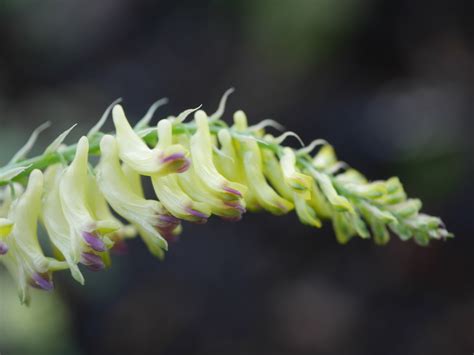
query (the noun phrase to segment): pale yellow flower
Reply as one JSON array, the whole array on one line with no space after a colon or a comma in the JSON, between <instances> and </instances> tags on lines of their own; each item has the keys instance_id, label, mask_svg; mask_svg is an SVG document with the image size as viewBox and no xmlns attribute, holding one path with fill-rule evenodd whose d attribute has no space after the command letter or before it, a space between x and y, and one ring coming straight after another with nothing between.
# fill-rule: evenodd
<instances>
[{"instance_id":1,"label":"pale yellow flower","mask_svg":"<svg viewBox=\"0 0 474 355\"><path fill-rule=\"evenodd\" d=\"M54 259L45 256L39 243L37 233L37 225L38 219L41 209L41 200L43 189L43 174L38 170L34 170L30 175L28 185L24 193L13 202L9 212L8 219L14 223L9 235L4 240L8 246L8 252L0 258L14 278L18 286L21 301L24 303L29 303L29 298L28 285L41 289L49 291L53 288L52 275L52 271L64 269L68 267L66 263L59 262Z\"/></svg>"},{"instance_id":2,"label":"pale yellow flower","mask_svg":"<svg viewBox=\"0 0 474 355\"><path fill-rule=\"evenodd\" d=\"M153 149L149 148L133 129L127 119L121 105L116 105L112 110L116 132L117 142L120 158L127 164L140 174L150 176L165 175L174 172L185 170L189 165L189 159L188 161L189 152L180 145L174 145L170 144L165 147L161 144Z\"/></svg>"},{"instance_id":3,"label":"pale yellow flower","mask_svg":"<svg viewBox=\"0 0 474 355\"><path fill-rule=\"evenodd\" d=\"M62 175L59 188L61 203L64 215L70 227L71 243L73 243L74 257L73 262L80 261L91 269L96 270L102 269L105 265L100 263L100 258L105 262L109 256L105 253L113 244L106 235L116 232L121 228L121 224L115 219L110 218L100 219L95 216L96 211L96 207L90 197L90 181L88 162L88 151L89 147L87 137L82 137L78 142L75 158Z\"/></svg>"},{"instance_id":4,"label":"pale yellow flower","mask_svg":"<svg viewBox=\"0 0 474 355\"><path fill-rule=\"evenodd\" d=\"M137 228L148 247L154 255L162 257L163 250L167 250L167 243L163 236L173 235L179 223L179 221L168 213L158 201L144 199L140 190L139 183L130 184L130 180L136 180L136 177L129 172L127 177L124 173L120 164L118 153L117 141L113 136L107 135L102 138L101 145L101 160L97 168L97 181L101 191L104 195L106 200L118 214L129 221Z\"/></svg>"}]
</instances>

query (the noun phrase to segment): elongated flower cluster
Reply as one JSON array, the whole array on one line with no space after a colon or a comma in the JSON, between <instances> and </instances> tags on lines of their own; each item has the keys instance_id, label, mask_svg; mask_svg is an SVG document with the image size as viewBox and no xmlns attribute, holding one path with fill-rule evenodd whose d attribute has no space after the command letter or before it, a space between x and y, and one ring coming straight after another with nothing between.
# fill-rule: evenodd
<instances>
[{"instance_id":1,"label":"elongated flower cluster","mask_svg":"<svg viewBox=\"0 0 474 355\"><path fill-rule=\"evenodd\" d=\"M266 126L278 126L268 119L254 126L248 126L246 115L241 111L235 112L231 127L222 120L227 92L215 114L209 116L202 110L194 109L158 121L156 128L148 125L161 101L152 106L147 114L135 127L131 126L121 105L113 103L96 126L74 146L64 146L63 142L70 130L59 136L40 157L25 159L39 132L35 131L30 140L0 172L0 259L17 282L21 301L29 302L29 286L50 291L53 287L52 275L54 271L69 269L73 278L84 285L84 279L80 265L94 271L99 271L110 265L110 250L123 248L125 241L139 234L153 255L163 259L169 242L175 240L182 230L181 222L205 223L213 214L227 221L239 221L247 210L254 212L264 210L276 215L282 215L294 210L302 223L319 228L323 219L331 220L338 242L347 243L352 237L373 238L378 245L387 243L391 232L404 240L413 238L419 245L427 245L431 239L444 239L450 236L439 218L419 213L422 203L417 199L408 199L399 178L370 182L359 172L338 161L332 146L320 139L298 150L282 145L284 139L294 134L288 132L276 138L265 131ZM38 223L46 230L54 257L46 257L37 235ZM103 134L100 130L111 110L116 134ZM151 180L155 195L152 199L145 196L142 184L144 178ZM90 155L97 155L101 158L96 166L90 164ZM188 123L182 123L192 113L195 119Z\"/></svg>"}]
</instances>

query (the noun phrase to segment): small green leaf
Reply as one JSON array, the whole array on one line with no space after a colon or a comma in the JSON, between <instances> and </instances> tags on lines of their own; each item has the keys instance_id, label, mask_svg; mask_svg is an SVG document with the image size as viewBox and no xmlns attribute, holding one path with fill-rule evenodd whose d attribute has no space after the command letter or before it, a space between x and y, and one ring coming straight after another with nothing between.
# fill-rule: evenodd
<instances>
[{"instance_id":1,"label":"small green leaf","mask_svg":"<svg viewBox=\"0 0 474 355\"><path fill-rule=\"evenodd\" d=\"M65 131L56 138L45 150L43 154L45 155L56 152L70 132L78 125L76 124L75 124L67 130Z\"/></svg>"},{"instance_id":2,"label":"small green leaf","mask_svg":"<svg viewBox=\"0 0 474 355\"><path fill-rule=\"evenodd\" d=\"M158 108L168 103L168 99L166 98L161 98L152 104L145 115L143 117L134 127L135 130L140 130L146 128L153 117L154 114Z\"/></svg>"},{"instance_id":3,"label":"small green leaf","mask_svg":"<svg viewBox=\"0 0 474 355\"><path fill-rule=\"evenodd\" d=\"M87 137L90 138L96 133L99 132L107 120L113 107L119 103L122 102L122 98L119 98L114 101L108 106L99 120L90 130L87 134Z\"/></svg>"},{"instance_id":4,"label":"small green leaf","mask_svg":"<svg viewBox=\"0 0 474 355\"><path fill-rule=\"evenodd\" d=\"M3 182L8 182L15 178L15 177L19 175L32 166L30 165L26 166L17 167L9 169L8 169L2 172L0 172L0 181Z\"/></svg>"},{"instance_id":5,"label":"small green leaf","mask_svg":"<svg viewBox=\"0 0 474 355\"><path fill-rule=\"evenodd\" d=\"M30 152L37 140L40 134L46 129L50 127L50 122L45 122L45 123L36 128L31 135L26 143L13 157L8 164L8 165L16 163L21 160L25 158L28 153Z\"/></svg>"}]
</instances>

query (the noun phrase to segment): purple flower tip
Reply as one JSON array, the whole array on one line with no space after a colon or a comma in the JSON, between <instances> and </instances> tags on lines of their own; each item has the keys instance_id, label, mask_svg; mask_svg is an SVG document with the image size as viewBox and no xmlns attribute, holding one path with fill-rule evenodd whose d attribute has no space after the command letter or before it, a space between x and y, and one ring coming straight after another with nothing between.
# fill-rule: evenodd
<instances>
[{"instance_id":1,"label":"purple flower tip","mask_svg":"<svg viewBox=\"0 0 474 355\"><path fill-rule=\"evenodd\" d=\"M174 162L174 161L184 159L185 157L183 153L175 153L161 159L162 164L163 163L167 163Z\"/></svg>"},{"instance_id":2,"label":"purple flower tip","mask_svg":"<svg viewBox=\"0 0 474 355\"><path fill-rule=\"evenodd\" d=\"M168 225L178 225L180 222L181 221L177 218L171 215L167 215L163 214L164 215L159 215L159 221Z\"/></svg>"},{"instance_id":3,"label":"purple flower tip","mask_svg":"<svg viewBox=\"0 0 474 355\"><path fill-rule=\"evenodd\" d=\"M168 156L161 158L161 163L164 164L169 164L174 163L179 161L181 162L181 166L177 167L176 172L180 173L184 172L188 170L190 166L190 160L186 158L184 153L175 153Z\"/></svg>"},{"instance_id":4,"label":"purple flower tip","mask_svg":"<svg viewBox=\"0 0 474 355\"><path fill-rule=\"evenodd\" d=\"M225 205L236 210L241 214L247 213L245 208L241 203L237 202L225 201L227 202L224 202Z\"/></svg>"},{"instance_id":5,"label":"purple flower tip","mask_svg":"<svg viewBox=\"0 0 474 355\"><path fill-rule=\"evenodd\" d=\"M192 215L201 219L207 219L209 217L208 215L196 210L192 208L186 208L186 212Z\"/></svg>"},{"instance_id":6,"label":"purple flower tip","mask_svg":"<svg viewBox=\"0 0 474 355\"><path fill-rule=\"evenodd\" d=\"M283 212L281 213L287 213L289 212L288 208L284 205L280 203L277 203L278 208Z\"/></svg>"},{"instance_id":7,"label":"purple flower tip","mask_svg":"<svg viewBox=\"0 0 474 355\"><path fill-rule=\"evenodd\" d=\"M98 237L96 233L84 232L83 231L82 235L86 243L94 250L100 252L106 251L106 247L103 241Z\"/></svg>"},{"instance_id":8,"label":"purple flower tip","mask_svg":"<svg viewBox=\"0 0 474 355\"><path fill-rule=\"evenodd\" d=\"M178 169L175 171L178 173L182 173L188 170L191 164L190 160L189 159L185 159L184 161L183 159L183 163L182 166Z\"/></svg>"},{"instance_id":9,"label":"purple flower tip","mask_svg":"<svg viewBox=\"0 0 474 355\"><path fill-rule=\"evenodd\" d=\"M53 282L50 279L48 274L33 273L32 278L31 286L45 291L49 291L53 290L54 286Z\"/></svg>"},{"instance_id":10,"label":"purple flower tip","mask_svg":"<svg viewBox=\"0 0 474 355\"><path fill-rule=\"evenodd\" d=\"M223 190L231 194L238 196L238 197L242 197L242 193L239 191L235 189L225 186L224 188L223 186Z\"/></svg>"},{"instance_id":11,"label":"purple flower tip","mask_svg":"<svg viewBox=\"0 0 474 355\"><path fill-rule=\"evenodd\" d=\"M103 261L100 256L97 255L92 253L83 252L81 255L81 263L85 265L87 267L92 271L100 271L104 269L105 265Z\"/></svg>"},{"instance_id":12,"label":"purple flower tip","mask_svg":"<svg viewBox=\"0 0 474 355\"><path fill-rule=\"evenodd\" d=\"M0 241L0 255L4 255L7 254L7 253L9 249L8 245L4 242Z\"/></svg>"},{"instance_id":13,"label":"purple flower tip","mask_svg":"<svg viewBox=\"0 0 474 355\"><path fill-rule=\"evenodd\" d=\"M224 220L228 222L237 222L241 220L242 219L242 215L237 215L239 216L229 217L220 217Z\"/></svg>"},{"instance_id":14,"label":"purple flower tip","mask_svg":"<svg viewBox=\"0 0 474 355\"><path fill-rule=\"evenodd\" d=\"M128 247L125 241L123 240L116 240L111 250L112 250L113 253L117 255L124 255L128 253Z\"/></svg>"},{"instance_id":15,"label":"purple flower tip","mask_svg":"<svg viewBox=\"0 0 474 355\"><path fill-rule=\"evenodd\" d=\"M174 235L170 233L165 233L164 232L163 237L166 241L170 243L174 243L178 241L179 240L179 236L178 235Z\"/></svg>"}]
</instances>

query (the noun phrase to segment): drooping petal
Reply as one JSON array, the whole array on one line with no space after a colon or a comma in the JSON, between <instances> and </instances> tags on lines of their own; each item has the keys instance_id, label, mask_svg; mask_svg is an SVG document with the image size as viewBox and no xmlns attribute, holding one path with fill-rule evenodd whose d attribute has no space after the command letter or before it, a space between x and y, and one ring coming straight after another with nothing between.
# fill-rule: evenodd
<instances>
[{"instance_id":1,"label":"drooping petal","mask_svg":"<svg viewBox=\"0 0 474 355\"><path fill-rule=\"evenodd\" d=\"M97 167L97 181L100 189L107 201L118 214L129 221L137 228L148 247L155 255L162 256L162 250L167 250L167 243L159 231L170 232L175 229L179 222L167 213L159 202L152 200L146 200L139 194L137 194L124 173L120 164L116 139L111 136L107 135L102 138L101 145L101 150L102 154L100 163Z\"/></svg>"},{"instance_id":2,"label":"drooping petal","mask_svg":"<svg viewBox=\"0 0 474 355\"><path fill-rule=\"evenodd\" d=\"M171 175L160 177L152 177L152 182L155 193L160 201L169 212L174 216L178 218L197 223L205 223L211 214L211 208L205 203L195 201L188 196L183 190L179 184L176 174L169 174Z\"/></svg>"},{"instance_id":3,"label":"drooping petal","mask_svg":"<svg viewBox=\"0 0 474 355\"><path fill-rule=\"evenodd\" d=\"M71 240L75 254L74 262L80 260L82 252L102 252L104 245L108 250L112 245L106 235L112 233L120 229L121 225L116 220L110 219L100 219L95 215L97 211L96 206L90 195L91 182L88 167L88 151L89 147L87 137L82 137L78 142L75 158L62 175L59 188L62 210L71 230Z\"/></svg>"},{"instance_id":4,"label":"drooping petal","mask_svg":"<svg viewBox=\"0 0 474 355\"><path fill-rule=\"evenodd\" d=\"M51 272L58 269L63 269L67 267L67 263L62 263L45 256L38 241L37 232L37 225L38 219L41 209L41 200L43 189L43 174L38 170L34 170L30 175L28 185L24 193L12 203L8 218L15 223L11 233L6 240L10 251L6 255L2 256L2 260L12 274L17 282L21 301L26 304L29 300L28 285L30 285L44 290L52 290Z\"/></svg>"},{"instance_id":5,"label":"drooping petal","mask_svg":"<svg viewBox=\"0 0 474 355\"><path fill-rule=\"evenodd\" d=\"M45 190L43 200L43 207L41 219L44 226L52 243L61 253L68 264L74 279L84 285L84 278L77 265L80 261L80 256L82 249L74 250L76 244L72 238L72 232L64 215L61 203L59 186L64 169L61 165L53 165L46 170L45 175Z\"/></svg>"}]
</instances>

